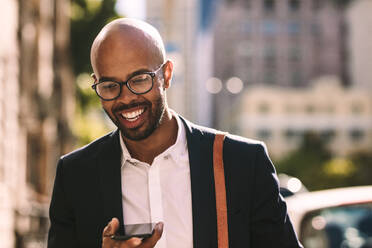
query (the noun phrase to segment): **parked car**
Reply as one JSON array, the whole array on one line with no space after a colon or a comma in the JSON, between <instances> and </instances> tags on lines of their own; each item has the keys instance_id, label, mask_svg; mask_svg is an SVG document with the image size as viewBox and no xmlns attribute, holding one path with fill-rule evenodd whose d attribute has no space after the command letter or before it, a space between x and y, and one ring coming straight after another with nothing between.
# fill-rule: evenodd
<instances>
[{"instance_id":1,"label":"parked car","mask_svg":"<svg viewBox=\"0 0 372 248\"><path fill-rule=\"evenodd\" d=\"M302 243L307 248L372 248L372 186L355 187L332 189L313 192L302 193L287 197L286 200L290 217Z\"/></svg>"}]
</instances>

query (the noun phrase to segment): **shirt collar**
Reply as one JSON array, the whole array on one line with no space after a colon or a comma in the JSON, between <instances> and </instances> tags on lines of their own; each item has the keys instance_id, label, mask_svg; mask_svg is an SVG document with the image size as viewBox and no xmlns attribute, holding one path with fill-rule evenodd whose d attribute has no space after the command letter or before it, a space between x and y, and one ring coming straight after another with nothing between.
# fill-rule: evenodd
<instances>
[{"instance_id":1,"label":"shirt collar","mask_svg":"<svg viewBox=\"0 0 372 248\"><path fill-rule=\"evenodd\" d=\"M188 155L186 135L186 131L184 126L182 122L177 113L170 109L172 116L176 118L178 128L176 141L173 145L169 147L162 153L157 156L154 160L161 157L166 158L170 158L170 157L177 163L180 161L184 161L188 159ZM121 163L123 167L125 163L127 161L132 164L134 164L140 162L140 161L134 158L132 158L122 138L121 131L119 132L120 140L120 144L122 151L122 156Z\"/></svg>"}]
</instances>

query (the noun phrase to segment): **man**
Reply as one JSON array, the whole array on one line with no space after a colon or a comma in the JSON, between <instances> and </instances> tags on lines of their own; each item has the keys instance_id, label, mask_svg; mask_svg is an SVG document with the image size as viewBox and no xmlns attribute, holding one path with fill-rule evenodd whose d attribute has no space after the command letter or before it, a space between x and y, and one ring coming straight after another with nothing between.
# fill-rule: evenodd
<instances>
[{"instance_id":1,"label":"man","mask_svg":"<svg viewBox=\"0 0 372 248\"><path fill-rule=\"evenodd\" d=\"M213 143L216 131L192 124L168 108L165 91L170 87L173 70L172 62L166 59L162 39L155 28L141 21L123 18L114 21L105 26L94 41L91 50L94 83L93 87L100 98L104 110L119 129L72 153L62 157L58 164L50 210L51 227L49 232L48 247L166 247L170 248L193 247L217 247L217 231L215 197L213 173ZM262 143L231 135L225 137L223 154L225 166L229 239L230 247L300 247L286 212L286 206L279 194L275 172ZM124 225L137 223L158 222L151 237L145 239L133 238L127 241L116 241L111 238L113 234L124 233Z\"/></svg>"}]
</instances>

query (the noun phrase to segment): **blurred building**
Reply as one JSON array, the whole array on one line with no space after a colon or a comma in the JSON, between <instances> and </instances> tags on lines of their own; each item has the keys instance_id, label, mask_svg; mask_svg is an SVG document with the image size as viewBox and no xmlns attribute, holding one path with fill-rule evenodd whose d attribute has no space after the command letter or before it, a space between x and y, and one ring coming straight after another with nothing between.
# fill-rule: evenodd
<instances>
[{"instance_id":1,"label":"blurred building","mask_svg":"<svg viewBox=\"0 0 372 248\"><path fill-rule=\"evenodd\" d=\"M298 87L310 85L311 80L322 75L335 75L342 77L346 62L343 58L345 46L344 47L345 36L343 32L343 21L342 10L333 0L309 0L305 1L297 0L276 1L272 0L225 0L218 8L214 34L214 50L215 56L214 75L224 81L233 76L239 77L246 85L261 84Z\"/></svg>"},{"instance_id":2,"label":"blurred building","mask_svg":"<svg viewBox=\"0 0 372 248\"><path fill-rule=\"evenodd\" d=\"M353 86L366 89L372 89L372 15L372 1L368 0L355 0L350 6L347 11L347 20L349 36L349 40L348 45L350 57L350 73Z\"/></svg>"},{"instance_id":3,"label":"blurred building","mask_svg":"<svg viewBox=\"0 0 372 248\"><path fill-rule=\"evenodd\" d=\"M249 87L243 94L240 104L236 106L237 113L231 117L235 124L234 131L244 136L259 139L265 141L273 158L279 158L298 147L302 141L303 134L309 131L318 133L336 155L346 155L354 151L372 151L372 103L371 92L359 88L346 89L341 85L340 80L333 76L325 76L314 82L310 88L297 88L287 89L280 87L270 87L263 85Z\"/></svg>"},{"instance_id":4,"label":"blurred building","mask_svg":"<svg viewBox=\"0 0 372 248\"><path fill-rule=\"evenodd\" d=\"M7 0L2 5L0 12L0 19L1 23L6 23L6 25L2 25L2 39L0 39L0 135L0 220L0 240L1 246L7 248L14 247L16 237L14 233L16 226L15 222L16 208L21 205L26 204L23 200L26 193L26 185L25 174L26 168L24 152L22 149L22 141L18 134L22 131L18 121L19 111L19 90L18 77L20 72L18 64L19 56L19 50L17 45L18 9L17 1Z\"/></svg>"},{"instance_id":5,"label":"blurred building","mask_svg":"<svg viewBox=\"0 0 372 248\"><path fill-rule=\"evenodd\" d=\"M213 39L211 25L214 15L216 5L218 1L208 0L191 0L187 1L181 0L154 0L146 2L146 17L147 21L156 27L159 31L165 43L167 55L175 64L174 71L173 85L168 91L168 99L170 107L191 120L204 125L211 125L211 96L207 91L205 87L205 83L212 74L213 64Z\"/></svg>"},{"instance_id":6,"label":"blurred building","mask_svg":"<svg viewBox=\"0 0 372 248\"><path fill-rule=\"evenodd\" d=\"M231 106L234 106L240 97L240 91L230 92L228 83L232 77L238 78L243 84L241 90L252 85L259 85L278 86L290 88L295 87L309 87L313 79L326 75L334 75L340 78L343 85L348 83L347 57L344 12L343 6L332 0L287 0L283 1L269 0L224 0L217 9L216 20L214 27L214 77L218 78L228 89L220 91L214 99L215 114L213 122L216 127L231 131L232 126L228 120L232 111Z\"/></svg>"},{"instance_id":7,"label":"blurred building","mask_svg":"<svg viewBox=\"0 0 372 248\"><path fill-rule=\"evenodd\" d=\"M0 20L2 24L2 38L0 42L0 173L0 220L0 247L8 248L39 247L45 247L46 236L48 227L48 214L49 196L51 192L57 156L70 148L69 121L72 116L73 106L73 79L69 70L67 46L69 29L67 12L69 3L62 0L36 0L32 1L24 0L3 0L0 11Z\"/></svg>"}]
</instances>

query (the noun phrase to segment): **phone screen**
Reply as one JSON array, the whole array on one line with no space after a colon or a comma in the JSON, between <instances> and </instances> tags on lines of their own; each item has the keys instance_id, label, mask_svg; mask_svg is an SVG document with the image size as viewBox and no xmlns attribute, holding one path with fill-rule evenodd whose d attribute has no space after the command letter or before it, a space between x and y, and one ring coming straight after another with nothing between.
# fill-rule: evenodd
<instances>
[{"instance_id":1,"label":"phone screen","mask_svg":"<svg viewBox=\"0 0 372 248\"><path fill-rule=\"evenodd\" d=\"M117 240L125 240L129 239L133 237L143 238L147 238L151 236L156 223L139 223L141 224L136 224L124 225L125 235L116 235L112 236L112 239Z\"/></svg>"}]
</instances>

